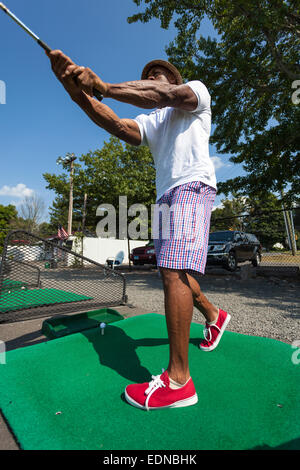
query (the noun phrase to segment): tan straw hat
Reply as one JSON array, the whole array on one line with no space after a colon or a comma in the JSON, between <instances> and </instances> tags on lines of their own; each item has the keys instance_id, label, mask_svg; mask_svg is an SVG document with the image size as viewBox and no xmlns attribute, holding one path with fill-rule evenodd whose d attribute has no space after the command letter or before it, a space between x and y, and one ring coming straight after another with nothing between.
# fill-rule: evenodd
<instances>
[{"instance_id":1,"label":"tan straw hat","mask_svg":"<svg viewBox=\"0 0 300 470\"><path fill-rule=\"evenodd\" d=\"M174 76L176 80L176 84L179 85L183 84L183 80L180 73L179 72L175 66L168 62L163 60L157 59L159 60L154 60L150 62L144 67L141 78L143 80L147 79L148 73L151 68L155 66L161 66L169 70Z\"/></svg>"}]
</instances>

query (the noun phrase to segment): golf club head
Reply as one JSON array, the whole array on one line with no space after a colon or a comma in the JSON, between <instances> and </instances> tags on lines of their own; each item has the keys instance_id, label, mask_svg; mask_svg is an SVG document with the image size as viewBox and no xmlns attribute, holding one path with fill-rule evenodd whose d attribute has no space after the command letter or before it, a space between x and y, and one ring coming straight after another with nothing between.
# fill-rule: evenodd
<instances>
[{"instance_id":1,"label":"golf club head","mask_svg":"<svg viewBox=\"0 0 300 470\"><path fill-rule=\"evenodd\" d=\"M3 11L7 12L8 9L7 8L4 4L0 2L0 7Z\"/></svg>"}]
</instances>

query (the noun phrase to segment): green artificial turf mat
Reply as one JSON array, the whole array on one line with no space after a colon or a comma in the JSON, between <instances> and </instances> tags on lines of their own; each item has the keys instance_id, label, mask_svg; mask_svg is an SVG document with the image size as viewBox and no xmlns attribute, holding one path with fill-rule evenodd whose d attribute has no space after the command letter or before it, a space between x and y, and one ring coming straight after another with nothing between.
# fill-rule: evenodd
<instances>
[{"instance_id":1,"label":"green artificial turf mat","mask_svg":"<svg viewBox=\"0 0 300 470\"><path fill-rule=\"evenodd\" d=\"M79 295L75 293L65 291L51 288L52 289L17 290L17 291L5 292L0 295L0 311L1 313L47 305L62 303L73 302L92 299L91 298L83 295Z\"/></svg>"},{"instance_id":2,"label":"green artificial turf mat","mask_svg":"<svg viewBox=\"0 0 300 470\"><path fill-rule=\"evenodd\" d=\"M127 384L148 381L168 365L168 345L165 317L157 314L148 314L127 319L107 326L104 337L97 328L32 346L8 352L6 356L6 365L0 365L0 406L6 419L23 449L148 450L255 449L300 449L300 365L292 364L292 346L274 340L225 332L221 342L217 349L211 352L201 352L198 347L199 338L203 337L203 326L192 323L189 355L191 372L199 398L198 403L192 407L157 410L148 412L135 408L123 401L122 394Z\"/></svg>"},{"instance_id":3,"label":"green artificial turf mat","mask_svg":"<svg viewBox=\"0 0 300 470\"><path fill-rule=\"evenodd\" d=\"M55 317L44 321L42 327L42 333L50 339L53 339L75 333L92 328L99 327L101 323L107 324L122 320L123 318L121 314L115 310L108 308L104 308L98 310L86 312L64 317Z\"/></svg>"},{"instance_id":4,"label":"green artificial turf mat","mask_svg":"<svg viewBox=\"0 0 300 470\"><path fill-rule=\"evenodd\" d=\"M5 279L2 284L2 290L20 289L25 287L26 289L27 285L27 284L23 282L19 281L12 280L8 279Z\"/></svg>"}]
</instances>

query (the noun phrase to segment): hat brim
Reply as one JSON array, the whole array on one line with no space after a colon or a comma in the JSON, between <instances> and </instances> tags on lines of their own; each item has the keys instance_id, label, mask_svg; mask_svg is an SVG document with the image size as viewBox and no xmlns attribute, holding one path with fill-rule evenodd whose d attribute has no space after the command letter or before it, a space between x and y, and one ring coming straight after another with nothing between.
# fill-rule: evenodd
<instances>
[{"instance_id":1,"label":"hat brim","mask_svg":"<svg viewBox=\"0 0 300 470\"><path fill-rule=\"evenodd\" d=\"M176 80L176 84L179 85L183 84L183 80L180 73L176 67L170 63L166 61L158 59L159 60L154 60L148 63L144 68L141 76L141 80L146 80L148 76L148 73L151 68L155 66L160 66L165 68L171 72L174 76Z\"/></svg>"}]
</instances>

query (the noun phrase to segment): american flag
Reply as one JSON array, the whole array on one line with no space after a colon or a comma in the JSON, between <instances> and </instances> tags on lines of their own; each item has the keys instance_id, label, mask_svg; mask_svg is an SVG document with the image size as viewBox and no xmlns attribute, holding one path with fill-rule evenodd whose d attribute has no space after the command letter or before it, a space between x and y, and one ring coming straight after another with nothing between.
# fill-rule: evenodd
<instances>
[{"instance_id":1,"label":"american flag","mask_svg":"<svg viewBox=\"0 0 300 470\"><path fill-rule=\"evenodd\" d=\"M69 235L68 234L65 230L62 225L58 225L58 238L63 240L68 238Z\"/></svg>"}]
</instances>

